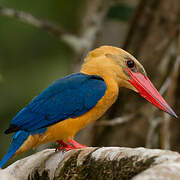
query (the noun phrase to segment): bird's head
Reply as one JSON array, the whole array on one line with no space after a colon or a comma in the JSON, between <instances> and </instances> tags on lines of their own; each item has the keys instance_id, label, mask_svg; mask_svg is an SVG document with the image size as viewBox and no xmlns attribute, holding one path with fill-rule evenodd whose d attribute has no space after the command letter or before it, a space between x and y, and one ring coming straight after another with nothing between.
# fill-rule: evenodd
<instances>
[{"instance_id":1,"label":"bird's head","mask_svg":"<svg viewBox=\"0 0 180 180\"><path fill-rule=\"evenodd\" d=\"M144 98L151 103L160 109L164 111L177 118L177 116L175 113L162 97L154 86L148 78L144 68L143 67L132 55L122 49L110 46L101 46L101 47L94 50L90 52L85 60L85 62L82 67L82 72L89 72L90 74L94 74L99 75L103 77L112 76L117 82L120 88L121 87L125 87L137 92Z\"/></svg>"}]
</instances>

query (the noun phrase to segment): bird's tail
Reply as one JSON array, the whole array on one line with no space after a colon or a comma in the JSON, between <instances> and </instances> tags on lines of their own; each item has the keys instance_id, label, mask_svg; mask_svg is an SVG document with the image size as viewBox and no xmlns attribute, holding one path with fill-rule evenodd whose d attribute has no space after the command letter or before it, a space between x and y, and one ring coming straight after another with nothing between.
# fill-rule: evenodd
<instances>
[{"instance_id":1,"label":"bird's tail","mask_svg":"<svg viewBox=\"0 0 180 180\"><path fill-rule=\"evenodd\" d=\"M12 142L10 146L8 151L0 162L0 167L1 169L3 165L4 167L4 165L16 152L21 146L28 137L30 135L29 132L27 132L23 130L20 130L14 134L12 140Z\"/></svg>"}]
</instances>

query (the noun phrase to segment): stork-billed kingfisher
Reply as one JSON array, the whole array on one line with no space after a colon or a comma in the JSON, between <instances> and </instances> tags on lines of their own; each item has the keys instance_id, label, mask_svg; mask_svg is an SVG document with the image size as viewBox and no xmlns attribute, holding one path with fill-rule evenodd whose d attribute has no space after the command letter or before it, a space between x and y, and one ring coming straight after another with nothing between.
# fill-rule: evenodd
<instances>
[{"instance_id":1,"label":"stork-billed kingfisher","mask_svg":"<svg viewBox=\"0 0 180 180\"><path fill-rule=\"evenodd\" d=\"M122 49L110 46L102 46L90 52L85 59L85 60L79 73L75 73L64 77L55 82L37 96L14 117L11 122L9 128L5 130L5 134L14 133L10 147L8 151L0 163L0 168L11 158L16 155L20 154L40 145L50 142L56 141L63 146L58 149L63 149L67 150L86 147L73 140L76 133L83 128L99 118L106 112L117 99L120 86L121 87L125 87L137 92L148 101L160 109L177 118L175 113L161 96L148 78L142 65L131 55Z\"/></svg>"}]
</instances>

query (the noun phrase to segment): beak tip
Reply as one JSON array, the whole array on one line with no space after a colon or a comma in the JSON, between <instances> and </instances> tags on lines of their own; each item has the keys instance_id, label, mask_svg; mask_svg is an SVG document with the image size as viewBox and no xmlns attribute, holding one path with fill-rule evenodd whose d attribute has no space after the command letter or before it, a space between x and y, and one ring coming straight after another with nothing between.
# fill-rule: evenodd
<instances>
[{"instance_id":1,"label":"beak tip","mask_svg":"<svg viewBox=\"0 0 180 180\"><path fill-rule=\"evenodd\" d=\"M179 118L175 113L174 117L177 119Z\"/></svg>"},{"instance_id":2,"label":"beak tip","mask_svg":"<svg viewBox=\"0 0 180 180\"><path fill-rule=\"evenodd\" d=\"M180 118L175 114L172 116L175 117L176 119Z\"/></svg>"},{"instance_id":3,"label":"beak tip","mask_svg":"<svg viewBox=\"0 0 180 180\"><path fill-rule=\"evenodd\" d=\"M169 112L168 113L177 119L178 119L178 117L174 111L172 110Z\"/></svg>"}]
</instances>

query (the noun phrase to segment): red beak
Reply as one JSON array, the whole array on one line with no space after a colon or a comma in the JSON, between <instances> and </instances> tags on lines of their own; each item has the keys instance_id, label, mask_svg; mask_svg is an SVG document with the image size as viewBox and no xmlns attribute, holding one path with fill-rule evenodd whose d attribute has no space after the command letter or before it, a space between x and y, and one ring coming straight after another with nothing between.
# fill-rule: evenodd
<instances>
[{"instance_id":1,"label":"red beak","mask_svg":"<svg viewBox=\"0 0 180 180\"><path fill-rule=\"evenodd\" d=\"M140 95L148 101L160 109L168 113L176 118L178 118L178 117L168 104L166 102L154 86L148 78L148 77L138 72L134 72L127 69L128 72L131 78L132 79L128 81L138 90Z\"/></svg>"}]
</instances>

